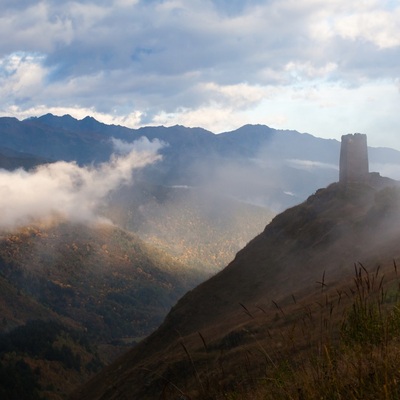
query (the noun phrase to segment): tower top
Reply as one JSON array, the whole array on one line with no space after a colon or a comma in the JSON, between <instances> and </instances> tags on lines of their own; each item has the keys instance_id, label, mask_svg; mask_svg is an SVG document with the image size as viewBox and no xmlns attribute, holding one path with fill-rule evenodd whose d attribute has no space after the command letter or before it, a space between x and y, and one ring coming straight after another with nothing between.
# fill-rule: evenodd
<instances>
[{"instance_id":1,"label":"tower top","mask_svg":"<svg viewBox=\"0 0 400 400\"><path fill-rule=\"evenodd\" d=\"M367 140L367 136L364 134L356 133L354 134L349 134L341 136L340 166L339 173L339 182L345 184L352 182L364 182L368 179L369 169L368 157Z\"/></svg>"}]
</instances>

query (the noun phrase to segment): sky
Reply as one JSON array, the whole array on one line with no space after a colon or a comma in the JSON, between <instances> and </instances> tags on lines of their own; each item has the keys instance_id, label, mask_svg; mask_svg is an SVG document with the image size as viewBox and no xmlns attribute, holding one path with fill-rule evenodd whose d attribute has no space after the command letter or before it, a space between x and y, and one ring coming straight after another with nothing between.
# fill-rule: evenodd
<instances>
[{"instance_id":1,"label":"sky","mask_svg":"<svg viewBox=\"0 0 400 400\"><path fill-rule=\"evenodd\" d=\"M0 0L0 101L0 116L13 116L19 119L51 113L58 115L68 114L80 119L88 115L108 124L112 123L136 128L149 125L182 125L190 127L199 126L216 133L233 130L245 124L264 124L277 129L293 129L320 137L340 139L343 134L358 132L368 134L368 145L400 148L400 0L200 0L18 0Z\"/></svg>"}]
</instances>

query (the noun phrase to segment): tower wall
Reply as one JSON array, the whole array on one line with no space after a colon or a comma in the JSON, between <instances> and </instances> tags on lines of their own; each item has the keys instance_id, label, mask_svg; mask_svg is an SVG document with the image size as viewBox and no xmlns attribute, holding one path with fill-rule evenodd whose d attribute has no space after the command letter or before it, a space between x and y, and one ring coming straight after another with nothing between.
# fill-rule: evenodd
<instances>
[{"instance_id":1,"label":"tower wall","mask_svg":"<svg viewBox=\"0 0 400 400\"><path fill-rule=\"evenodd\" d=\"M339 182L342 183L366 181L368 179L369 169L367 143L367 135L357 133L353 134L343 135L341 139L340 164L339 175Z\"/></svg>"}]
</instances>

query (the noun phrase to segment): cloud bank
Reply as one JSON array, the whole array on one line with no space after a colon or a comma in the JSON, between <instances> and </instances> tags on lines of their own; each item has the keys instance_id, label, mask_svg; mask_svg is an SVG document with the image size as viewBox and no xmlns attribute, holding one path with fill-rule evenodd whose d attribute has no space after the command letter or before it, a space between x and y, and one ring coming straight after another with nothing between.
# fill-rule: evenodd
<instances>
[{"instance_id":1,"label":"cloud bank","mask_svg":"<svg viewBox=\"0 0 400 400\"><path fill-rule=\"evenodd\" d=\"M157 140L150 142L147 138L143 138L130 144L119 141L119 147L110 160L97 166L81 167L75 163L59 162L39 166L35 170L27 171L20 169L13 171L0 170L0 206L1 212L0 229L10 229L31 223L56 217L67 219L74 222L93 222L101 219L96 212L98 208L109 194L123 185L132 184L135 171L161 159L157 152L163 145ZM129 148L129 152L123 151L124 155L119 154L121 148Z\"/></svg>"}]
</instances>

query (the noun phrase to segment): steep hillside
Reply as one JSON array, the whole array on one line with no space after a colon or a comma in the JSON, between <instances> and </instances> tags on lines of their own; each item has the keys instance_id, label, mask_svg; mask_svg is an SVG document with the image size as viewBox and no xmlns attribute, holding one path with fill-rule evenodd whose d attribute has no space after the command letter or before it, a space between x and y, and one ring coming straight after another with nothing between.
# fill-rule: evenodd
<instances>
[{"instance_id":1,"label":"steep hillside","mask_svg":"<svg viewBox=\"0 0 400 400\"><path fill-rule=\"evenodd\" d=\"M11 371L21 379L19 366L28 372L37 370L32 379L37 380L38 393L47 392L46 398L53 398L51 393L56 393L63 398L75 386L91 375L99 365L110 362L126 345L131 346L156 328L177 299L203 279L204 275L194 270L189 270L162 252L145 244L134 235L110 225L96 225L90 226L61 222L51 225L34 225L11 232L2 232L0 239L0 307L1 312L0 339L0 358L3 371ZM24 349L27 344L10 342L18 334L34 342L41 335L32 331L48 331L52 320L56 325L52 328L54 332L43 351ZM37 321L34 326L29 325L32 321Z\"/></svg>"},{"instance_id":2,"label":"steep hillside","mask_svg":"<svg viewBox=\"0 0 400 400\"><path fill-rule=\"evenodd\" d=\"M345 187L336 183L318 191L303 203L284 212L273 219L263 232L248 244L224 270L185 295L173 308L157 331L107 369L75 395L76 399L118 399L124 396L144 399L167 398L187 394L189 398L224 398L218 396L241 393L244 398L256 398L255 393L263 386L276 385L277 374L293 368L286 357L290 349L290 359L295 363L295 355L301 358L307 348L313 355L321 344L321 332L325 333L332 326L332 338L338 338L343 315L347 315L346 306L350 307L355 295L365 281L364 296L375 286L382 290L382 278L376 265L381 265L381 274L394 277L393 263L400 260L398 221L400 217L400 190L397 183L372 174L368 184L355 184ZM350 288L355 262L357 266L358 286ZM361 271L366 265L374 272L367 279L361 278Z\"/></svg>"}]
</instances>

